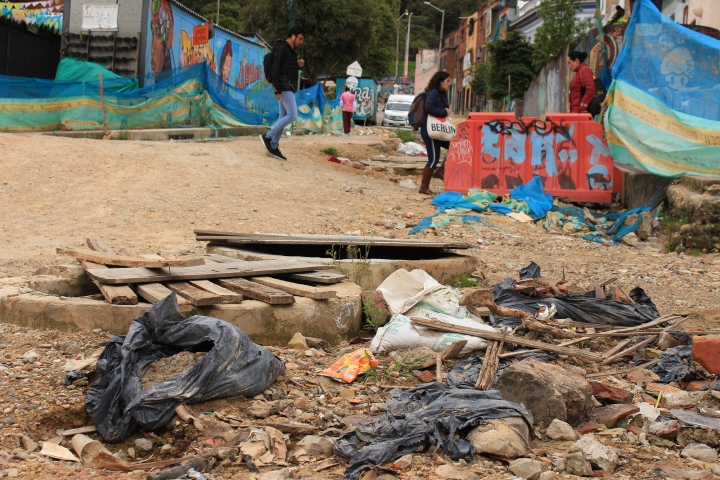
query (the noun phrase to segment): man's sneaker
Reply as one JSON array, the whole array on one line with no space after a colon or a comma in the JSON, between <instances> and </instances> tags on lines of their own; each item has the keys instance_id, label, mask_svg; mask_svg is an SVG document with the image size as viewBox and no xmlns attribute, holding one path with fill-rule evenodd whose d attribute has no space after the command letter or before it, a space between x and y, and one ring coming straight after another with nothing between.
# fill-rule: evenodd
<instances>
[{"instance_id":1,"label":"man's sneaker","mask_svg":"<svg viewBox=\"0 0 720 480\"><path fill-rule=\"evenodd\" d=\"M280 152L279 148L274 148L276 149L271 149L270 154L272 156L279 159L283 160L287 160L287 158Z\"/></svg>"},{"instance_id":2,"label":"man's sneaker","mask_svg":"<svg viewBox=\"0 0 720 480\"><path fill-rule=\"evenodd\" d=\"M271 139L267 138L263 133L260 137L262 143L265 149L268 154L273 155L273 150L271 146Z\"/></svg>"}]
</instances>

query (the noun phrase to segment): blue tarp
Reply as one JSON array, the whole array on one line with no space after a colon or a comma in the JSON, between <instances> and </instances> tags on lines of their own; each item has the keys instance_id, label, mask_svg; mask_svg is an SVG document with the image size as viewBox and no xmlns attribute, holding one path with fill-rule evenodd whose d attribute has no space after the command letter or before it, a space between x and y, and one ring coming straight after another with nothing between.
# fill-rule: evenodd
<instances>
[{"instance_id":1,"label":"blue tarp","mask_svg":"<svg viewBox=\"0 0 720 480\"><path fill-rule=\"evenodd\" d=\"M720 41L682 26L660 13L650 0L638 0L634 6L631 19L626 30L622 49L613 69L613 82L608 94L611 104L606 112L605 122L608 145L616 165L625 170L644 172L667 177L673 177L686 174L703 175L720 175L720 76Z\"/></svg>"}]
</instances>

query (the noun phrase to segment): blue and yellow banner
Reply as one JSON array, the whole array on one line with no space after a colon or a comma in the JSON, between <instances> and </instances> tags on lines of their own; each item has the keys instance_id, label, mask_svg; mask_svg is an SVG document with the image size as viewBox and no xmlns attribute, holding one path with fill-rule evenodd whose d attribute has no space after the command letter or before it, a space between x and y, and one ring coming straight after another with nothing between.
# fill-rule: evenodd
<instances>
[{"instance_id":1,"label":"blue and yellow banner","mask_svg":"<svg viewBox=\"0 0 720 480\"><path fill-rule=\"evenodd\" d=\"M605 115L606 136L612 156L618 168L669 177L687 174L698 175L720 175L720 45L720 41L683 27L660 13L650 0L639 0L635 5L626 33L622 51L613 69L613 82L608 94L610 103Z\"/></svg>"}]
</instances>

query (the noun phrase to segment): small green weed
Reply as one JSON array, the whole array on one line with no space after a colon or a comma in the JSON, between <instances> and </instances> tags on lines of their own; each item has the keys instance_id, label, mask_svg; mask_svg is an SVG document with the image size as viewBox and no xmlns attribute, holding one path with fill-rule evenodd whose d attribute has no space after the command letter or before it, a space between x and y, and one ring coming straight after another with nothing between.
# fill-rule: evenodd
<instances>
[{"instance_id":1,"label":"small green weed","mask_svg":"<svg viewBox=\"0 0 720 480\"><path fill-rule=\"evenodd\" d=\"M369 297L362 297L362 306L364 321L363 329L374 331L386 323L387 317L387 312L385 309L377 307L375 300Z\"/></svg>"},{"instance_id":2,"label":"small green weed","mask_svg":"<svg viewBox=\"0 0 720 480\"><path fill-rule=\"evenodd\" d=\"M476 278L471 276L468 274L460 274L452 276L449 280L447 284L459 288L468 288L477 287L481 285L480 281Z\"/></svg>"},{"instance_id":3,"label":"small green weed","mask_svg":"<svg viewBox=\"0 0 720 480\"><path fill-rule=\"evenodd\" d=\"M371 380L379 380L398 377L403 377L412 378L412 370L414 370L421 366L431 355L420 356L416 354L410 354L397 361L388 367L384 367L373 369L364 374L363 379L364 383Z\"/></svg>"},{"instance_id":4,"label":"small green weed","mask_svg":"<svg viewBox=\"0 0 720 480\"><path fill-rule=\"evenodd\" d=\"M336 148L332 147L328 147L320 151L325 154L330 155L337 157L340 156L340 153Z\"/></svg>"},{"instance_id":5,"label":"small green weed","mask_svg":"<svg viewBox=\"0 0 720 480\"><path fill-rule=\"evenodd\" d=\"M404 143L411 142L415 140L414 134L413 134L412 130L403 129L397 128L394 133L394 137L398 138Z\"/></svg>"},{"instance_id":6,"label":"small green weed","mask_svg":"<svg viewBox=\"0 0 720 480\"><path fill-rule=\"evenodd\" d=\"M694 248L687 251L687 254L693 256L700 256L702 255L702 251L701 250L697 248Z\"/></svg>"}]
</instances>

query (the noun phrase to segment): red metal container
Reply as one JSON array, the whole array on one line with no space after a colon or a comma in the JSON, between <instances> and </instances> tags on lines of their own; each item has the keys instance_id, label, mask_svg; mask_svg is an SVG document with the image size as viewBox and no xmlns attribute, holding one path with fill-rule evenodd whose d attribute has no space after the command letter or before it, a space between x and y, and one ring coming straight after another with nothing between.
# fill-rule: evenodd
<instances>
[{"instance_id":1,"label":"red metal container","mask_svg":"<svg viewBox=\"0 0 720 480\"><path fill-rule=\"evenodd\" d=\"M465 193L472 188L484 189L502 195L538 175L542 178L546 193L582 202L609 203L612 199L612 193L619 190L621 178L615 168L606 143L603 139L603 127L588 114L548 114L546 122L526 117L515 122L513 113L471 113L466 120L458 125L458 135L451 143L445 167L445 190Z\"/></svg>"}]
</instances>

